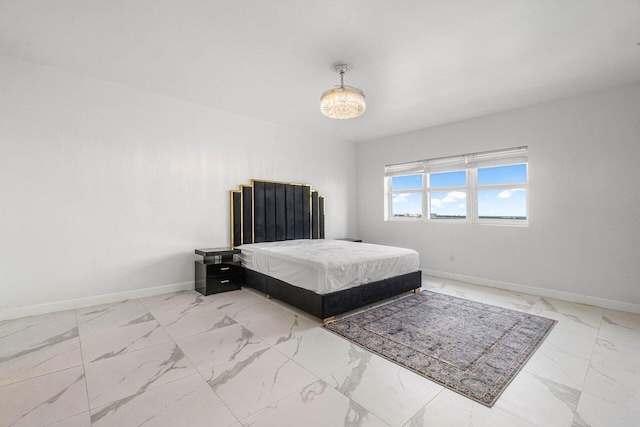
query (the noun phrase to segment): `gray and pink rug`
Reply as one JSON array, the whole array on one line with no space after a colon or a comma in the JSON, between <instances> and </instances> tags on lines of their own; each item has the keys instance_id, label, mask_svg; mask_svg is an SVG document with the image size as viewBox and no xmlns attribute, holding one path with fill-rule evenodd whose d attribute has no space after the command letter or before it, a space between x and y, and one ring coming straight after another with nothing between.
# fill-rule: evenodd
<instances>
[{"instance_id":1,"label":"gray and pink rug","mask_svg":"<svg viewBox=\"0 0 640 427\"><path fill-rule=\"evenodd\" d=\"M330 330L370 350L473 400L491 407L503 391L550 332L556 321L538 316L428 291L419 293L325 325Z\"/></svg>"}]
</instances>

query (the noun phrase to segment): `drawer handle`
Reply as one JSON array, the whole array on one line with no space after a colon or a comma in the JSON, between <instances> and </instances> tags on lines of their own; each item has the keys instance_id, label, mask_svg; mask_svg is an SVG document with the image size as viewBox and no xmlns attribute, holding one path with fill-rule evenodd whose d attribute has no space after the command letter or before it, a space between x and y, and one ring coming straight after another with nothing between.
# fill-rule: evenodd
<instances>
[{"instance_id":1,"label":"drawer handle","mask_svg":"<svg viewBox=\"0 0 640 427\"><path fill-rule=\"evenodd\" d=\"M220 282L221 284L228 283L231 281L228 279L226 280L221 280Z\"/></svg>"},{"instance_id":2,"label":"drawer handle","mask_svg":"<svg viewBox=\"0 0 640 427\"><path fill-rule=\"evenodd\" d=\"M222 267L221 266L220 271L225 271L229 270L229 267Z\"/></svg>"}]
</instances>

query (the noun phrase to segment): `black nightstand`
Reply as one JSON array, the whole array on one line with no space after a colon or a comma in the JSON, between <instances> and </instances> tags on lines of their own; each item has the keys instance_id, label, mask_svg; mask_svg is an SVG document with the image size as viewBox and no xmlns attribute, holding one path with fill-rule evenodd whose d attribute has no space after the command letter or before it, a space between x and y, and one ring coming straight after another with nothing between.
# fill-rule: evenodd
<instances>
[{"instance_id":1,"label":"black nightstand","mask_svg":"<svg viewBox=\"0 0 640 427\"><path fill-rule=\"evenodd\" d=\"M362 239L352 238L340 238L335 240L340 240L352 242L362 242Z\"/></svg>"},{"instance_id":2,"label":"black nightstand","mask_svg":"<svg viewBox=\"0 0 640 427\"><path fill-rule=\"evenodd\" d=\"M212 248L208 249L196 249L195 253L204 257L202 261L195 261L195 290L205 295L241 289L242 279L243 273L240 261L236 261L236 255L241 253L240 249L218 248Z\"/></svg>"}]
</instances>

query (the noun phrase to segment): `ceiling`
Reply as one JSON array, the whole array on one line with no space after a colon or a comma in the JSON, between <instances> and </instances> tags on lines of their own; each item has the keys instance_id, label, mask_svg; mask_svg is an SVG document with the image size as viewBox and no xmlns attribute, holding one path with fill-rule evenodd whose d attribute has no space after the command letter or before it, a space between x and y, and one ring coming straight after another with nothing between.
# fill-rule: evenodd
<instances>
[{"instance_id":1,"label":"ceiling","mask_svg":"<svg viewBox=\"0 0 640 427\"><path fill-rule=\"evenodd\" d=\"M348 141L359 142L640 81L640 0L523 0L481 1L285 0L269 1L249 0L0 0L0 54L224 109ZM345 84L363 89L367 98L367 111L362 117L345 121L328 119L319 112L319 96L340 81L330 65L344 60L354 67L345 77Z\"/></svg>"}]
</instances>

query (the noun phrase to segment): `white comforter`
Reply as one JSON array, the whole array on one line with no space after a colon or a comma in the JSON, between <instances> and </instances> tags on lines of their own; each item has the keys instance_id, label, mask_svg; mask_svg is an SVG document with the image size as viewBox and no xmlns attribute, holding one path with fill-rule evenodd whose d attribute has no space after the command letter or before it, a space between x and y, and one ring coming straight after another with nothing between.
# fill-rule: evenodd
<instances>
[{"instance_id":1,"label":"white comforter","mask_svg":"<svg viewBox=\"0 0 640 427\"><path fill-rule=\"evenodd\" d=\"M316 240L306 239L264 243L247 244L240 246L242 263L245 267L273 277L293 285L322 294L329 293L407 273L417 271L419 267L419 257L416 251L408 249L363 243L324 239Z\"/></svg>"}]
</instances>

